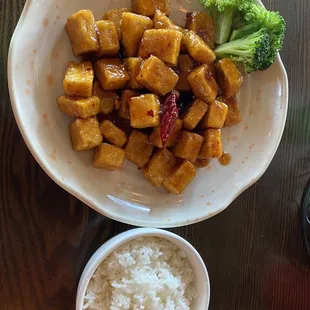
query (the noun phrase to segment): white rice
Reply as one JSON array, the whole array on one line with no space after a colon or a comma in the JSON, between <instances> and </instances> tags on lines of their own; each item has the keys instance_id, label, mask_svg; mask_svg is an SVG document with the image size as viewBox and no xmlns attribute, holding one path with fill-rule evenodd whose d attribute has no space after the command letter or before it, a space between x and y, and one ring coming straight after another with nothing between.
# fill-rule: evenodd
<instances>
[{"instance_id":1,"label":"white rice","mask_svg":"<svg viewBox=\"0 0 310 310\"><path fill-rule=\"evenodd\" d=\"M120 310L124 309L133 310L187 310L191 309L191 303L196 297L196 292L194 286L194 276L187 260L184 252L176 246L167 240L155 237L146 237L134 240L120 247L103 261L97 269L91 279L86 292L83 309L96 310Z\"/></svg>"}]
</instances>

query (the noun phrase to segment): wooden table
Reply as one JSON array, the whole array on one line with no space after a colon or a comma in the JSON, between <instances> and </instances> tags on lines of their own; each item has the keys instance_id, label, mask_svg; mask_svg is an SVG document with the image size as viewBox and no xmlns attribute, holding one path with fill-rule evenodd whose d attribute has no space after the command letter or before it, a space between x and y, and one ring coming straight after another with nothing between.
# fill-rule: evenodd
<instances>
[{"instance_id":1,"label":"wooden table","mask_svg":"<svg viewBox=\"0 0 310 310\"><path fill-rule=\"evenodd\" d=\"M286 129L279 149L270 167L261 180L244 193L223 213L207 221L191 226L172 230L189 240L202 255L208 267L212 285L211 310L265 310L269 309L290 310L310 310L310 259L307 255L302 237L299 206L304 188L310 176L310 35L310 8L308 0L265 0L266 7L280 10L287 22L287 35L282 56L288 72L290 83L290 105ZM21 12L25 0L1 0L0 5L0 27L2 42L0 52L1 83L0 134L1 139L0 156L1 179L0 184L0 309L13 310L52 309L63 310L74 309L76 289L81 272L92 253L106 240L131 227L107 219L94 212L56 185L42 170L30 154L18 130L12 112L7 87L6 71L9 42Z\"/></svg>"}]
</instances>

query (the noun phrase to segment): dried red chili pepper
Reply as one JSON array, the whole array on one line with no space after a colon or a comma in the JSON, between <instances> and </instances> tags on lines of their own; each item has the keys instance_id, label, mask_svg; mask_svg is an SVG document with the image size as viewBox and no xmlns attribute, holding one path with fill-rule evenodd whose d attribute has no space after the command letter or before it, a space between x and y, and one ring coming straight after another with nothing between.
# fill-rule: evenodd
<instances>
[{"instance_id":1,"label":"dried red chili pepper","mask_svg":"<svg viewBox=\"0 0 310 310\"><path fill-rule=\"evenodd\" d=\"M163 104L162 108L161 129L161 138L163 146L165 147L169 138L173 132L174 132L177 120L179 116L179 109L177 103L179 99L179 93L176 91L172 91L166 98Z\"/></svg>"}]
</instances>

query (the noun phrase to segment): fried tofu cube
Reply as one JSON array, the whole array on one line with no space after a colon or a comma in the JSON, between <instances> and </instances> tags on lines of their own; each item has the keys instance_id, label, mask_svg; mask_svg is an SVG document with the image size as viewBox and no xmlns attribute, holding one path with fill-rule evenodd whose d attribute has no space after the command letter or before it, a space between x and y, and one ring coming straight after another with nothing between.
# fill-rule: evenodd
<instances>
[{"instance_id":1,"label":"fried tofu cube","mask_svg":"<svg viewBox=\"0 0 310 310\"><path fill-rule=\"evenodd\" d=\"M228 106L224 103L216 100L214 103L209 104L209 108L206 114L202 120L201 119L200 128L203 129L210 128L221 129L224 125L226 118L228 110Z\"/></svg>"},{"instance_id":2,"label":"fried tofu cube","mask_svg":"<svg viewBox=\"0 0 310 310\"><path fill-rule=\"evenodd\" d=\"M118 128L113 122L109 120L104 120L106 121L101 122L100 127L102 134L103 138L107 140L109 142L119 147L122 147L127 141L127 137L124 131Z\"/></svg>"},{"instance_id":3,"label":"fried tofu cube","mask_svg":"<svg viewBox=\"0 0 310 310\"><path fill-rule=\"evenodd\" d=\"M71 44L73 53L76 57L84 55L90 53L99 51L99 43L97 38L97 34L96 30L95 21L93 14L90 10L80 10L69 17L66 24L66 28Z\"/></svg>"},{"instance_id":4,"label":"fried tofu cube","mask_svg":"<svg viewBox=\"0 0 310 310\"><path fill-rule=\"evenodd\" d=\"M204 138L198 134L186 131L183 131L178 141L174 151L174 155L179 158L188 160L191 162L195 162L203 144L204 140Z\"/></svg>"},{"instance_id":5,"label":"fried tofu cube","mask_svg":"<svg viewBox=\"0 0 310 310\"><path fill-rule=\"evenodd\" d=\"M137 81L153 92L159 95L163 96L173 90L177 83L179 79L178 75L161 60L154 56L150 56L142 65L140 71L137 77Z\"/></svg>"},{"instance_id":6,"label":"fried tofu cube","mask_svg":"<svg viewBox=\"0 0 310 310\"><path fill-rule=\"evenodd\" d=\"M95 116L100 113L100 102L99 98L94 96L89 98L75 97L63 96L59 96L61 97L57 97L57 102L58 106L61 111L62 112L70 116L73 116L83 118L88 118L94 116Z\"/></svg>"},{"instance_id":7,"label":"fried tofu cube","mask_svg":"<svg viewBox=\"0 0 310 310\"><path fill-rule=\"evenodd\" d=\"M222 91L225 98L229 98L235 96L239 91L243 83L243 77L236 65L232 60L228 59L222 59L217 62L216 67L216 71L219 84L220 87Z\"/></svg>"},{"instance_id":8,"label":"fried tofu cube","mask_svg":"<svg viewBox=\"0 0 310 310\"><path fill-rule=\"evenodd\" d=\"M160 149L155 152L155 153L148 164L142 171L142 173L147 180L152 184L157 187L161 187L161 186L166 178L171 175L172 172L176 164L176 160L172 153L167 149Z\"/></svg>"},{"instance_id":9,"label":"fried tofu cube","mask_svg":"<svg viewBox=\"0 0 310 310\"><path fill-rule=\"evenodd\" d=\"M214 78L211 76L208 65L202 65L191 72L188 77L188 81L191 86L193 92L196 97L207 103L211 103L214 102L217 96L218 88L218 86Z\"/></svg>"},{"instance_id":10,"label":"fried tofu cube","mask_svg":"<svg viewBox=\"0 0 310 310\"><path fill-rule=\"evenodd\" d=\"M72 146L75 151L83 151L88 150L94 148L98 146L102 143L102 135L99 126L98 120L94 117L86 119L77 119L69 125L69 130L71 137L72 142Z\"/></svg>"},{"instance_id":11,"label":"fried tofu cube","mask_svg":"<svg viewBox=\"0 0 310 310\"><path fill-rule=\"evenodd\" d=\"M176 65L179 57L181 43L183 36L182 32L176 30L170 29L151 29L145 31L143 38L140 45L139 52L139 56L145 59L152 55L157 57L163 61L170 65Z\"/></svg>"},{"instance_id":12,"label":"fried tofu cube","mask_svg":"<svg viewBox=\"0 0 310 310\"><path fill-rule=\"evenodd\" d=\"M98 53L97 51L97 57L101 58L104 57L112 57L117 55L119 51L120 47L116 28L113 22L108 20L103 20L96 22L96 24L98 31L98 38L100 49Z\"/></svg>"},{"instance_id":13,"label":"fried tofu cube","mask_svg":"<svg viewBox=\"0 0 310 310\"><path fill-rule=\"evenodd\" d=\"M205 115L208 109L208 105L199 99L196 99L186 112L183 118L183 122L185 130L193 130L203 118Z\"/></svg>"},{"instance_id":14,"label":"fried tofu cube","mask_svg":"<svg viewBox=\"0 0 310 310\"><path fill-rule=\"evenodd\" d=\"M122 168L125 157L125 151L122 149L116 146L105 143L103 143L95 149L93 160L93 166L97 168L101 168L107 170L117 170Z\"/></svg>"},{"instance_id":15,"label":"fried tofu cube","mask_svg":"<svg viewBox=\"0 0 310 310\"><path fill-rule=\"evenodd\" d=\"M157 9L159 10L168 16L170 15L170 11L169 0L132 0L132 3L133 11L138 14L146 16L154 16Z\"/></svg>"},{"instance_id":16,"label":"fried tofu cube","mask_svg":"<svg viewBox=\"0 0 310 310\"><path fill-rule=\"evenodd\" d=\"M179 80L176 86L175 85L176 90L181 91L187 91L185 92L191 91L191 87L188 81L188 77L190 72L191 71L195 68L196 64L194 60L187 54L181 54L180 56L179 54L178 64L178 68L180 71L179 76Z\"/></svg>"},{"instance_id":17,"label":"fried tofu cube","mask_svg":"<svg viewBox=\"0 0 310 310\"><path fill-rule=\"evenodd\" d=\"M235 96L225 100L226 105L227 103L228 109L227 116L225 122L224 127L233 126L239 124L242 120L242 115L239 109L239 104Z\"/></svg>"},{"instance_id":18,"label":"fried tofu cube","mask_svg":"<svg viewBox=\"0 0 310 310\"><path fill-rule=\"evenodd\" d=\"M104 90L114 90L123 89L126 85L130 77L124 64L120 59L102 59L97 61L95 67L95 73L101 85Z\"/></svg>"},{"instance_id":19,"label":"fried tofu cube","mask_svg":"<svg viewBox=\"0 0 310 310\"><path fill-rule=\"evenodd\" d=\"M135 91L131 90L124 90L122 93L120 105L119 116L124 119L129 120L130 120L129 105L129 103L132 97L136 97L139 96L139 93Z\"/></svg>"},{"instance_id":20,"label":"fried tofu cube","mask_svg":"<svg viewBox=\"0 0 310 310\"><path fill-rule=\"evenodd\" d=\"M208 159L203 159L197 158L194 164L195 167L198 168L204 168L209 166L210 165L210 161L212 160Z\"/></svg>"},{"instance_id":21,"label":"fried tofu cube","mask_svg":"<svg viewBox=\"0 0 310 310\"><path fill-rule=\"evenodd\" d=\"M186 188L192 181L196 175L196 169L194 165L190 162L186 160L185 159L178 167L174 169L173 173L167 178L165 180L163 183L163 187L169 192L173 194L177 194L178 195L183 193L183 192Z\"/></svg>"},{"instance_id":22,"label":"fried tofu cube","mask_svg":"<svg viewBox=\"0 0 310 310\"><path fill-rule=\"evenodd\" d=\"M190 31L184 28L181 28L182 35L183 35L182 39L181 44L180 52L184 53L188 53L187 46L186 48L184 37L185 39L186 34Z\"/></svg>"},{"instance_id":23,"label":"fried tofu cube","mask_svg":"<svg viewBox=\"0 0 310 310\"><path fill-rule=\"evenodd\" d=\"M175 128L173 132L169 138L166 144L166 147L170 147L174 145L180 134L182 129L183 123L184 122L180 119L178 119L176 123ZM150 139L153 145L159 148L163 148L163 146L161 136L161 127L159 126L154 128L152 133L150 137Z\"/></svg>"},{"instance_id":24,"label":"fried tofu cube","mask_svg":"<svg viewBox=\"0 0 310 310\"><path fill-rule=\"evenodd\" d=\"M157 9L153 18L154 28L157 29L173 29L181 31L181 28L177 26L171 21L169 17L167 17L164 13Z\"/></svg>"},{"instance_id":25,"label":"fried tofu cube","mask_svg":"<svg viewBox=\"0 0 310 310\"><path fill-rule=\"evenodd\" d=\"M133 57L138 55L139 50L139 46L144 34L145 30L151 29L153 26L153 21L149 18L145 16L139 15L133 13L125 12L123 15L122 39L122 43L124 48L124 52L126 56Z\"/></svg>"},{"instance_id":26,"label":"fried tofu cube","mask_svg":"<svg viewBox=\"0 0 310 310\"><path fill-rule=\"evenodd\" d=\"M219 129L208 129L204 131L203 135L204 139L204 143L198 156L200 159L219 158L221 157L223 153L221 137L221 130Z\"/></svg>"},{"instance_id":27,"label":"fried tofu cube","mask_svg":"<svg viewBox=\"0 0 310 310\"><path fill-rule=\"evenodd\" d=\"M115 101L115 110L118 111L120 110L120 102L118 94L117 97L118 95L118 100Z\"/></svg>"},{"instance_id":28,"label":"fried tofu cube","mask_svg":"<svg viewBox=\"0 0 310 310\"><path fill-rule=\"evenodd\" d=\"M149 161L153 151L154 146L152 144L149 137L145 134L137 130L134 130L130 136L128 140L128 142L125 149L126 158L133 163L139 167L137 168L142 168L146 166Z\"/></svg>"},{"instance_id":29,"label":"fried tofu cube","mask_svg":"<svg viewBox=\"0 0 310 310\"><path fill-rule=\"evenodd\" d=\"M130 119L130 123L133 128L140 128L155 127L160 125L160 118L159 114L160 110L160 103L159 99L156 95L152 94L147 94L136 97L132 97L129 103Z\"/></svg>"},{"instance_id":30,"label":"fried tofu cube","mask_svg":"<svg viewBox=\"0 0 310 310\"><path fill-rule=\"evenodd\" d=\"M116 28L118 36L119 41L121 41L122 37L122 25L123 21L122 18L122 14L125 12L131 12L132 10L128 8L121 8L119 9L114 9L110 10L104 14L103 19L105 20L109 20L113 22Z\"/></svg>"},{"instance_id":31,"label":"fried tofu cube","mask_svg":"<svg viewBox=\"0 0 310 310\"><path fill-rule=\"evenodd\" d=\"M216 56L214 52L197 34L192 31L189 31L184 37L184 42L190 55L197 61L200 63L205 64L209 64L213 63L216 59Z\"/></svg>"},{"instance_id":32,"label":"fried tofu cube","mask_svg":"<svg viewBox=\"0 0 310 310\"><path fill-rule=\"evenodd\" d=\"M95 81L93 89L93 95L99 98L100 102L100 110L102 114L107 115L111 113L115 110L116 110L118 105L119 105L119 97L117 93L116 92L108 91L103 90L99 82Z\"/></svg>"},{"instance_id":33,"label":"fried tofu cube","mask_svg":"<svg viewBox=\"0 0 310 310\"><path fill-rule=\"evenodd\" d=\"M130 57L124 60L126 64L128 72L129 72L130 78L128 82L127 87L133 89L142 89L145 87L137 81L137 77L140 71L140 68L142 64L143 60L142 58L138 57Z\"/></svg>"},{"instance_id":34,"label":"fried tofu cube","mask_svg":"<svg viewBox=\"0 0 310 310\"><path fill-rule=\"evenodd\" d=\"M194 60L190 55L186 54L180 54L178 60L178 67L181 72L189 72L193 70L196 66L196 62Z\"/></svg>"},{"instance_id":35,"label":"fried tofu cube","mask_svg":"<svg viewBox=\"0 0 310 310\"><path fill-rule=\"evenodd\" d=\"M215 26L214 19L209 15L205 12L193 12L187 15L186 25L186 28L193 31L202 38L205 43L211 48L214 49L215 45Z\"/></svg>"},{"instance_id":36,"label":"fried tofu cube","mask_svg":"<svg viewBox=\"0 0 310 310\"><path fill-rule=\"evenodd\" d=\"M68 68L65 74L65 77L63 82L63 86L65 95L70 96L78 96L87 98L92 96L94 73L93 67L91 62L86 62L78 63L69 61L68 64Z\"/></svg>"}]
</instances>

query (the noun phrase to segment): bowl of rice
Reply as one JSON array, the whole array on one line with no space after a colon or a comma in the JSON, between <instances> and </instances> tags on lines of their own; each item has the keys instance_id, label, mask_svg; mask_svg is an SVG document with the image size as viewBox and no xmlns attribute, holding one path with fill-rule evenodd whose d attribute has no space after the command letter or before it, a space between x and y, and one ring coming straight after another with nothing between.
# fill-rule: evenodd
<instances>
[{"instance_id":1,"label":"bowl of rice","mask_svg":"<svg viewBox=\"0 0 310 310\"><path fill-rule=\"evenodd\" d=\"M76 306L76 310L121 310L125 309L142 310L204 310L208 309L210 297L210 284L207 269L201 257L194 247L178 235L159 229L142 228L131 230L114 237L100 247L91 258L83 271L78 288Z\"/></svg>"}]
</instances>

